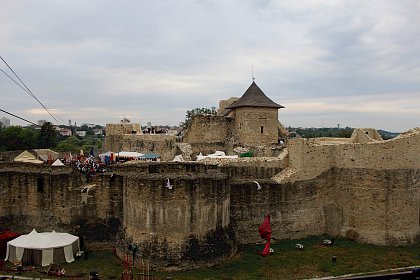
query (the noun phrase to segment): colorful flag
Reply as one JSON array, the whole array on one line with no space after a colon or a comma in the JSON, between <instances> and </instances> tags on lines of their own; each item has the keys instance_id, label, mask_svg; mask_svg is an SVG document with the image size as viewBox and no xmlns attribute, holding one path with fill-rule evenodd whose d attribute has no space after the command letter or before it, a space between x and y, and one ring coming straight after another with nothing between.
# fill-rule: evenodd
<instances>
[{"instance_id":1,"label":"colorful flag","mask_svg":"<svg viewBox=\"0 0 420 280\"><path fill-rule=\"evenodd\" d=\"M271 231L270 220L270 214L268 213L263 222L260 226L259 229L259 233L262 239L267 241L263 250L263 251L258 254L262 255L264 257L270 254L271 237L272 229Z\"/></svg>"},{"instance_id":2,"label":"colorful flag","mask_svg":"<svg viewBox=\"0 0 420 280\"><path fill-rule=\"evenodd\" d=\"M270 246L271 244L270 239L268 240L267 241L263 250L260 254L264 257L270 254Z\"/></svg>"},{"instance_id":3,"label":"colorful flag","mask_svg":"<svg viewBox=\"0 0 420 280\"><path fill-rule=\"evenodd\" d=\"M271 231L270 220L270 214L268 213L264 220L264 221L259 228L259 233L262 239L264 239L269 240L271 236L272 230Z\"/></svg>"}]
</instances>

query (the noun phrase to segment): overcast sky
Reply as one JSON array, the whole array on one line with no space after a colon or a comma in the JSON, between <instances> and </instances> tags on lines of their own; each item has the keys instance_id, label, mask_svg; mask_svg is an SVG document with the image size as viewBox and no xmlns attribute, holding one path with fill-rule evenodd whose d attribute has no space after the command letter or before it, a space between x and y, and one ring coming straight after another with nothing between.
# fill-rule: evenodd
<instances>
[{"instance_id":1,"label":"overcast sky","mask_svg":"<svg viewBox=\"0 0 420 280\"><path fill-rule=\"evenodd\" d=\"M126 115L132 122L177 125L184 120L186 110L201 107L218 107L219 100L242 95L252 82L252 67L256 82L269 98L287 108L279 110L279 119L285 126L324 127L340 126L365 127L401 132L420 125L420 0L302 1L239 0L153 1L59 0L43 1L1 0L0 30L0 54L41 101L64 121L101 124L116 123ZM0 72L0 108L35 122L40 119L54 121L35 100ZM24 123L1 112L0 117L8 117L14 125ZM10 74L6 65L0 61L0 69Z\"/></svg>"}]
</instances>

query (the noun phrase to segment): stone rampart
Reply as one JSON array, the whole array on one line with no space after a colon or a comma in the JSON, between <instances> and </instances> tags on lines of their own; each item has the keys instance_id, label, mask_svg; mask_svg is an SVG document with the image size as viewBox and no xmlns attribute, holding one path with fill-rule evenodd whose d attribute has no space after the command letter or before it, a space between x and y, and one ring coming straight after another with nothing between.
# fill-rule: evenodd
<instances>
[{"instance_id":1,"label":"stone rampart","mask_svg":"<svg viewBox=\"0 0 420 280\"><path fill-rule=\"evenodd\" d=\"M140 163L132 164L126 168L120 168L113 170L118 174L124 174L124 207L123 226L125 230L119 241L118 249L121 256L125 253L128 244L135 244L139 247L140 257L150 260L157 267L170 270L189 269L195 266L212 266L222 261L236 252L236 238L230 222L230 190L228 177L219 171L216 166L193 163L161 163L151 164Z\"/></svg>"},{"instance_id":2,"label":"stone rampart","mask_svg":"<svg viewBox=\"0 0 420 280\"><path fill-rule=\"evenodd\" d=\"M70 232L91 241L103 241L115 239L115 233L119 230L119 226L122 215L122 193L114 183L109 181L107 176L97 175L91 179L89 191L83 193L84 186L79 171L67 166L61 167L54 167L46 165L39 165L20 163L0 164L0 230L8 229L23 233L29 232L34 228L38 231L49 231L53 230Z\"/></svg>"},{"instance_id":3,"label":"stone rampart","mask_svg":"<svg viewBox=\"0 0 420 280\"><path fill-rule=\"evenodd\" d=\"M165 161L172 160L177 153L176 137L175 135L159 134L125 134L121 135L116 135L106 136L104 150L109 150L114 152L123 151L133 151L143 153L157 153L161 155L161 159Z\"/></svg>"},{"instance_id":4,"label":"stone rampart","mask_svg":"<svg viewBox=\"0 0 420 280\"><path fill-rule=\"evenodd\" d=\"M189 143L192 145L196 143L205 143L209 144L216 143L220 143L227 144L231 141L232 135L231 136L232 130L233 120L228 117L209 115L196 115L192 117L190 126L189 126L187 131L183 138L183 142Z\"/></svg>"},{"instance_id":5,"label":"stone rampart","mask_svg":"<svg viewBox=\"0 0 420 280\"><path fill-rule=\"evenodd\" d=\"M133 134L140 134L142 133L140 124L137 124L122 123L118 124L106 124L106 135L109 136L114 135Z\"/></svg>"},{"instance_id":6,"label":"stone rampart","mask_svg":"<svg viewBox=\"0 0 420 280\"><path fill-rule=\"evenodd\" d=\"M288 168L274 178L277 182L282 183L312 179L318 176L324 172L334 167L341 168L376 169L408 169L412 168L416 169L420 168L420 157L417 156L420 152L420 129L414 129L411 131L394 139L383 141L378 141L367 143L355 143L347 142L338 143L335 141L331 142L314 139L294 139L288 141L289 159L289 163ZM286 172L290 172L285 176Z\"/></svg>"}]
</instances>

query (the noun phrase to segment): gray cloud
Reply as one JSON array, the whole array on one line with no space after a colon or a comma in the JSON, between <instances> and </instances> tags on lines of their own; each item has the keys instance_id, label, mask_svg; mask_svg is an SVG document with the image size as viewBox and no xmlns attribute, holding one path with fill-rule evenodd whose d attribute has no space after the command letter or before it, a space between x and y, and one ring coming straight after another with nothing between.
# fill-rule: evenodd
<instances>
[{"instance_id":1,"label":"gray cloud","mask_svg":"<svg viewBox=\"0 0 420 280\"><path fill-rule=\"evenodd\" d=\"M350 126L358 127L368 123L360 120L371 118L373 127L401 131L419 125L420 113L413 112L410 106L419 107L420 81L420 20L420 2L407 0L403 1L211 1L48 1L29 2L19 0L2 3L4 12L0 20L0 54L10 63L42 101L64 119L70 118L79 122L116 122L123 113L129 115L133 121L176 124L184 119L185 113L182 109L217 106L218 100L242 95L251 82L251 65L258 84L269 97L286 107L280 114L280 119L285 125L318 126L314 119L331 119L332 124L341 119ZM40 106L3 75L0 80L3 108L35 121L45 116L31 113ZM310 108L315 101L327 104L321 112ZM359 100L363 100L364 111L360 112ZM390 103L397 114L388 113ZM377 101L384 102L387 106L378 106ZM302 104L294 109L294 104Z\"/></svg>"}]
</instances>

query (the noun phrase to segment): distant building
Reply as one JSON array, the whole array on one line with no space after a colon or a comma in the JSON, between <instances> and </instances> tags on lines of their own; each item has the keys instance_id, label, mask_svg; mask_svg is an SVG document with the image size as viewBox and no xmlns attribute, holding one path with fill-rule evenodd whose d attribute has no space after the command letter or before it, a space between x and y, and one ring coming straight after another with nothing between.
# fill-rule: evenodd
<instances>
[{"instance_id":1,"label":"distant building","mask_svg":"<svg viewBox=\"0 0 420 280\"><path fill-rule=\"evenodd\" d=\"M104 133L105 129L103 128L95 128L94 130L93 128L93 132L95 136L100 136L104 135Z\"/></svg>"},{"instance_id":2,"label":"distant building","mask_svg":"<svg viewBox=\"0 0 420 280\"><path fill-rule=\"evenodd\" d=\"M0 122L3 126L7 128L8 127L10 127L10 119L8 119L4 117L0 119Z\"/></svg>"},{"instance_id":3,"label":"distant building","mask_svg":"<svg viewBox=\"0 0 420 280\"><path fill-rule=\"evenodd\" d=\"M87 132L85 131L77 131L75 132L76 134L77 135L81 137L85 137Z\"/></svg>"},{"instance_id":4,"label":"distant building","mask_svg":"<svg viewBox=\"0 0 420 280\"><path fill-rule=\"evenodd\" d=\"M72 130L68 128L59 128L57 129L60 135L65 136L72 136Z\"/></svg>"}]
</instances>

